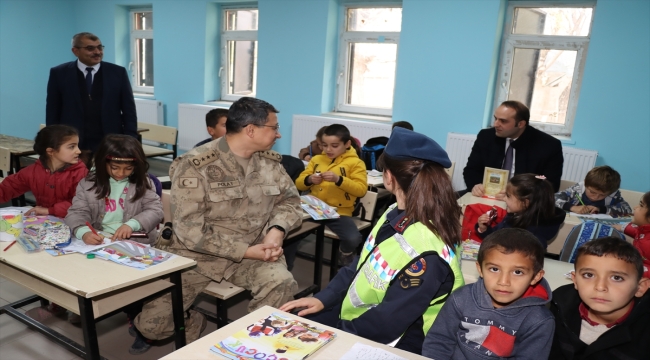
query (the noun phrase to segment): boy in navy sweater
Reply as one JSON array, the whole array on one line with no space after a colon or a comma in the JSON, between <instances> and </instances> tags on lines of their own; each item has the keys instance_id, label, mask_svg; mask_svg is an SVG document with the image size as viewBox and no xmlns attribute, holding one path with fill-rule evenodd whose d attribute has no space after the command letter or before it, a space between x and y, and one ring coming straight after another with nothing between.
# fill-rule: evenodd
<instances>
[{"instance_id":1,"label":"boy in navy sweater","mask_svg":"<svg viewBox=\"0 0 650 360\"><path fill-rule=\"evenodd\" d=\"M476 265L481 277L476 283L464 286L451 294L429 331L424 341L422 355L437 359L481 359L496 358L547 359L553 337L554 325L553 316L545 306L551 299L551 290L543 275L544 249L536 237L526 230L515 228L505 228L497 231L485 238L480 247Z\"/></svg>"}]
</instances>

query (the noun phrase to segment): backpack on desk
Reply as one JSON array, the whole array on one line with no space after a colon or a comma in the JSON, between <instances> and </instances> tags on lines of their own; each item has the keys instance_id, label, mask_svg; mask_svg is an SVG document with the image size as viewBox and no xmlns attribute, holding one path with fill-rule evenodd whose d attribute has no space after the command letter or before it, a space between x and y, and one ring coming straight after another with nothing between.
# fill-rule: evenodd
<instances>
[{"instance_id":1,"label":"backpack on desk","mask_svg":"<svg viewBox=\"0 0 650 360\"><path fill-rule=\"evenodd\" d=\"M587 222L574 226L568 235L560 255L559 260L564 262L575 263L578 248L587 242L599 238L611 236L620 238L622 241L626 241L624 234L623 234L609 225L603 224L593 221L585 221Z\"/></svg>"},{"instance_id":2,"label":"backpack on desk","mask_svg":"<svg viewBox=\"0 0 650 360\"><path fill-rule=\"evenodd\" d=\"M361 149L361 157L365 164L367 170L371 170L376 169L376 162L379 158L383 152L388 141L388 137L376 137L368 140Z\"/></svg>"}]
</instances>

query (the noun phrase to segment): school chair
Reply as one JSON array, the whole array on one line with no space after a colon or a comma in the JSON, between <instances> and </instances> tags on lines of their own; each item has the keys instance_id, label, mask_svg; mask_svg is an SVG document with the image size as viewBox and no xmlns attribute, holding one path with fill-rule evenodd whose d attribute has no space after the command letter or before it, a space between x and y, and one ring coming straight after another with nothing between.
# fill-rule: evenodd
<instances>
[{"instance_id":1,"label":"school chair","mask_svg":"<svg viewBox=\"0 0 650 360\"><path fill-rule=\"evenodd\" d=\"M146 157L153 157L171 155L174 160L177 156L177 147L178 129L173 127L166 126L146 123L138 122L137 124L138 128L145 128L149 130L141 133L142 139L154 142L159 142L161 146L142 144L143 150ZM172 145L172 150L168 149L166 145Z\"/></svg>"}]
</instances>

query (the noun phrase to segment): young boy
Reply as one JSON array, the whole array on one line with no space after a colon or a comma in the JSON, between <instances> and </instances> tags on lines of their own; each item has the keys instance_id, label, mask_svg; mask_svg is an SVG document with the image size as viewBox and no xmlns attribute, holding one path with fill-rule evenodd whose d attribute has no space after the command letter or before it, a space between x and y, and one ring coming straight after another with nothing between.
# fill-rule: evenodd
<instances>
[{"instance_id":1,"label":"young boy","mask_svg":"<svg viewBox=\"0 0 650 360\"><path fill-rule=\"evenodd\" d=\"M526 230L517 228L507 228L495 232L484 239L479 250L476 266L481 277L477 282L463 287L454 292L446 302L429 331L424 341L422 355L437 359L471 359L501 357L524 359L547 359L553 335L554 325L553 316L545 306L551 299L551 290L543 275L544 249L536 237Z\"/></svg>"},{"instance_id":2,"label":"young boy","mask_svg":"<svg viewBox=\"0 0 650 360\"><path fill-rule=\"evenodd\" d=\"M650 280L642 277L642 262L640 254L631 244L614 237L606 237L591 241L579 248L572 277L574 284L560 287L554 291L551 309L555 316L556 329L549 359L650 359L650 292L646 292L649 286Z\"/></svg>"},{"instance_id":3,"label":"young boy","mask_svg":"<svg viewBox=\"0 0 650 360\"><path fill-rule=\"evenodd\" d=\"M211 137L204 140L196 144L195 147L198 147L218 138L224 136L226 132L226 124L228 113L228 109L218 108L209 111L206 115L205 121L206 123L207 131Z\"/></svg>"},{"instance_id":4,"label":"young boy","mask_svg":"<svg viewBox=\"0 0 650 360\"><path fill-rule=\"evenodd\" d=\"M593 214L597 213L610 215L614 217L626 216L632 213L631 207L622 197L618 190L620 186L620 177L619 173L609 166L598 166L590 170L586 175L585 180L555 194L556 206L565 210L581 214Z\"/></svg>"}]
</instances>

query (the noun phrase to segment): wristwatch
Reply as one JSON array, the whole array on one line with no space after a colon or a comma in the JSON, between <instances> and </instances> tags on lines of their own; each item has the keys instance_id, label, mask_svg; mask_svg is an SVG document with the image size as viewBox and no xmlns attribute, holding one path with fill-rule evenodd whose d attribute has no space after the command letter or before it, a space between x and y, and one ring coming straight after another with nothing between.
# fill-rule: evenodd
<instances>
[{"instance_id":1,"label":"wristwatch","mask_svg":"<svg viewBox=\"0 0 650 360\"><path fill-rule=\"evenodd\" d=\"M275 228L281 231L286 234L286 233L285 229L278 225L273 225L269 227L269 230L273 228Z\"/></svg>"}]
</instances>

